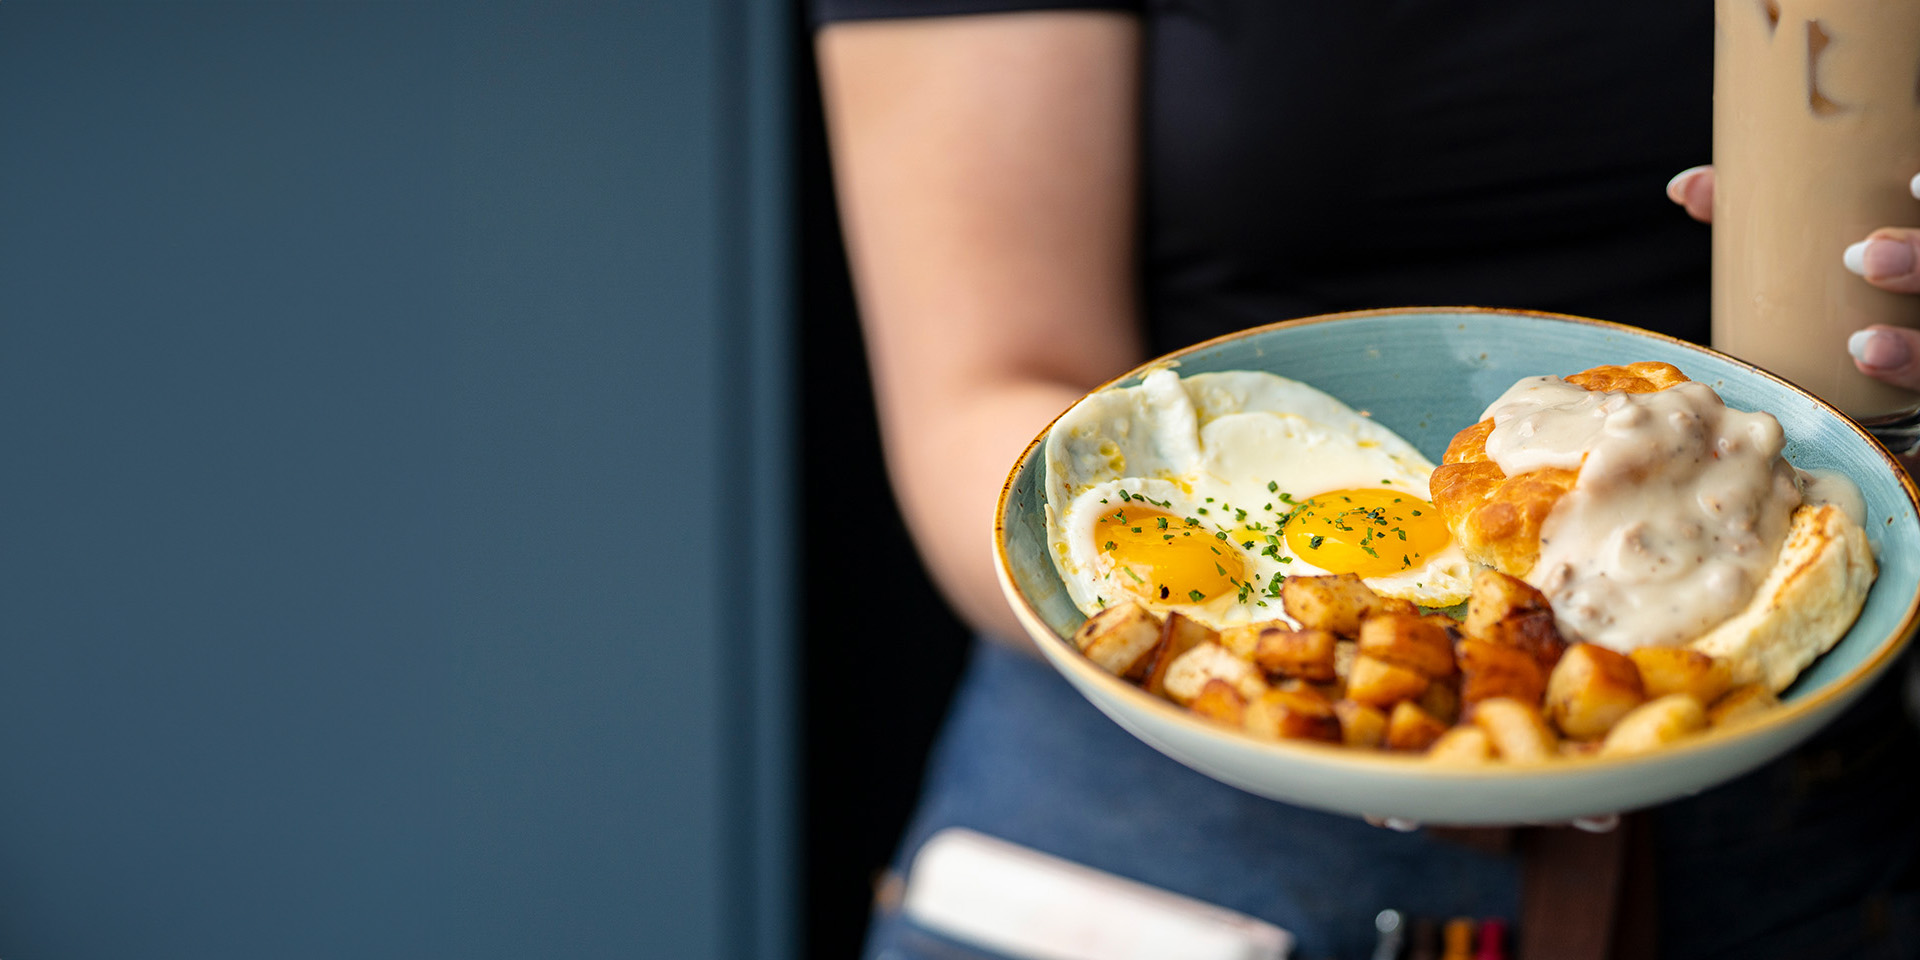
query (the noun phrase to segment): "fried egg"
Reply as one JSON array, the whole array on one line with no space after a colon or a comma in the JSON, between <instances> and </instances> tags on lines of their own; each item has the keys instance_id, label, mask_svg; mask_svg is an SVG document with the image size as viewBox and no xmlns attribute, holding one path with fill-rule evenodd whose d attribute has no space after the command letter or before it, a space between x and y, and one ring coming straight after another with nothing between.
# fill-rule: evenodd
<instances>
[{"instance_id":1,"label":"fried egg","mask_svg":"<svg viewBox=\"0 0 1920 960\"><path fill-rule=\"evenodd\" d=\"M1460 603L1470 591L1470 566L1428 500L1427 479L1434 467L1401 437L1307 384L1263 372L1231 371L1181 377L1168 368L1148 373L1138 385L1090 394L1057 421L1046 444L1048 536L1053 560L1076 607L1089 614L1121 599L1134 599L1161 613L1175 610L1216 628L1281 617L1278 589L1286 576L1354 572L1378 593L1435 608Z\"/></svg>"}]
</instances>

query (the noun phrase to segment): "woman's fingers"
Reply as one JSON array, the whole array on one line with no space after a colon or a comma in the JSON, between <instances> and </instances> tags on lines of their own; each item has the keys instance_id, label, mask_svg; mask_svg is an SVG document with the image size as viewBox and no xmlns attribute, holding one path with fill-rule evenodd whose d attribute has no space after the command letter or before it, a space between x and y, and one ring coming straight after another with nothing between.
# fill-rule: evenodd
<instances>
[{"instance_id":1,"label":"woman's fingers","mask_svg":"<svg viewBox=\"0 0 1920 960\"><path fill-rule=\"evenodd\" d=\"M1378 817L1371 815L1367 815L1363 818L1369 825L1397 832L1407 833L1419 830L1422 825L1417 821L1403 818L1389 817Z\"/></svg>"},{"instance_id":2,"label":"woman's fingers","mask_svg":"<svg viewBox=\"0 0 1920 960\"><path fill-rule=\"evenodd\" d=\"M1676 175L1667 186L1667 194L1672 201L1684 207L1690 216L1701 222L1711 222L1714 186L1713 168L1709 165L1691 167Z\"/></svg>"},{"instance_id":3,"label":"woman's fingers","mask_svg":"<svg viewBox=\"0 0 1920 960\"><path fill-rule=\"evenodd\" d=\"M1890 227L1877 230L1866 239L1846 247L1842 257L1846 268L1880 289L1903 294L1920 294L1920 229ZM1883 325L1875 325L1856 332L1849 338L1848 349L1858 369L1868 376L1899 387L1920 390L1920 332ZM1920 175L1916 175L1908 185L1916 199L1920 199Z\"/></svg>"},{"instance_id":4,"label":"woman's fingers","mask_svg":"<svg viewBox=\"0 0 1920 960\"><path fill-rule=\"evenodd\" d=\"M1618 814L1604 814L1590 817L1575 818L1565 824L1581 831L1591 833L1610 833L1619 826L1620 818ZM1398 832L1413 832L1421 829L1422 824L1417 821L1401 818L1367 815L1363 819L1372 826ZM1553 827L1561 824L1548 824Z\"/></svg>"},{"instance_id":5,"label":"woman's fingers","mask_svg":"<svg viewBox=\"0 0 1920 960\"><path fill-rule=\"evenodd\" d=\"M1874 232L1869 238L1847 247L1842 257L1848 270L1865 278L1870 284L1885 290L1901 293L1920 293L1920 229L1884 228Z\"/></svg>"},{"instance_id":6,"label":"woman's fingers","mask_svg":"<svg viewBox=\"0 0 1920 960\"><path fill-rule=\"evenodd\" d=\"M1842 258L1846 268L1878 288L1899 293L1920 294L1920 229L1887 227L1874 232L1869 237L1846 248ZM1920 390L1920 333L1891 327L1875 326L1857 332L1849 339L1848 348L1859 370L1871 377L1905 388ZM1714 190L1714 169L1709 165L1692 167L1674 176L1667 186L1668 198L1685 208L1690 216L1702 222L1711 222ZM1920 175L1915 175L1908 186L1916 199L1920 199Z\"/></svg>"},{"instance_id":7,"label":"woman's fingers","mask_svg":"<svg viewBox=\"0 0 1920 960\"><path fill-rule=\"evenodd\" d=\"M1884 382L1910 389L1920 389L1920 331L1876 325L1856 332L1848 339L1848 349L1859 371Z\"/></svg>"},{"instance_id":8,"label":"woman's fingers","mask_svg":"<svg viewBox=\"0 0 1920 960\"><path fill-rule=\"evenodd\" d=\"M1875 231L1868 238L1847 247L1843 255L1843 261L1848 270L1863 277L1876 287L1898 293L1920 293L1920 229L1888 227ZM1920 199L1920 175L1916 175L1909 183L1910 191L1916 199ZM1855 350L1856 360L1861 354Z\"/></svg>"}]
</instances>

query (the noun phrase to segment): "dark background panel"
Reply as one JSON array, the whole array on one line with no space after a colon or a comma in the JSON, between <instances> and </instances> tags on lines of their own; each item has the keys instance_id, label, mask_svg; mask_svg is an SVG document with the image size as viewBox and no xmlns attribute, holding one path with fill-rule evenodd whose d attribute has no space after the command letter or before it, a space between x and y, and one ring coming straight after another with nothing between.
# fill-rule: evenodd
<instances>
[{"instance_id":1,"label":"dark background panel","mask_svg":"<svg viewBox=\"0 0 1920 960\"><path fill-rule=\"evenodd\" d=\"M778 663L789 627L763 622L785 592L787 532L764 493L793 485L786 437L767 435L768 327L777 323L745 234L786 216L763 209L785 130L751 104L784 97L785 33L765 59L764 23L786 24L781 3L483 3L0 4L0 482L0 750L0 954L10 957L782 956L783 819L798 798L780 779L785 700L757 664Z\"/></svg>"}]
</instances>

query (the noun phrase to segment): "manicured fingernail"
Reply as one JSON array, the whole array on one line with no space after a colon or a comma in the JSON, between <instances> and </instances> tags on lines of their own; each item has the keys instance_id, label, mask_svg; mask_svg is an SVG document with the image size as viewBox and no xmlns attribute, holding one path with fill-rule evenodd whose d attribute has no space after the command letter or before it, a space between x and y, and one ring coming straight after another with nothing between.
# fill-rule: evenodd
<instances>
[{"instance_id":1,"label":"manicured fingernail","mask_svg":"<svg viewBox=\"0 0 1920 960\"><path fill-rule=\"evenodd\" d=\"M1899 369L1910 361L1910 353L1907 345L1901 337L1883 330L1866 329L1854 332L1849 338L1847 344L1850 355L1863 366L1874 369L1884 370Z\"/></svg>"},{"instance_id":2,"label":"manicured fingernail","mask_svg":"<svg viewBox=\"0 0 1920 960\"><path fill-rule=\"evenodd\" d=\"M1843 264L1848 271L1860 276L1866 276L1865 259L1865 250L1869 241L1860 241L1848 246L1843 253Z\"/></svg>"},{"instance_id":3,"label":"manicured fingernail","mask_svg":"<svg viewBox=\"0 0 1920 960\"><path fill-rule=\"evenodd\" d=\"M1684 205L1686 201L1686 186L1695 177L1709 168L1706 164L1689 168L1675 175L1666 186L1666 193L1673 202Z\"/></svg>"},{"instance_id":4,"label":"manicured fingernail","mask_svg":"<svg viewBox=\"0 0 1920 960\"><path fill-rule=\"evenodd\" d=\"M1844 258L1849 270L1868 278L1879 280L1902 277L1913 272L1915 268L1915 251L1910 244L1883 238L1872 238L1849 247Z\"/></svg>"},{"instance_id":5,"label":"manicured fingernail","mask_svg":"<svg viewBox=\"0 0 1920 960\"><path fill-rule=\"evenodd\" d=\"M1913 272L1916 266L1914 248L1910 244L1883 238L1871 238L1848 246L1843 254L1843 262L1847 270L1857 275L1877 280L1883 280L1905 276Z\"/></svg>"},{"instance_id":6,"label":"manicured fingernail","mask_svg":"<svg viewBox=\"0 0 1920 960\"><path fill-rule=\"evenodd\" d=\"M1404 818L1388 817L1383 819L1382 824L1386 829L1397 832L1407 833L1417 831L1421 825L1416 821Z\"/></svg>"},{"instance_id":7,"label":"manicured fingernail","mask_svg":"<svg viewBox=\"0 0 1920 960\"><path fill-rule=\"evenodd\" d=\"M1916 199L1920 199L1920 174L1916 174L1910 183L1910 191Z\"/></svg>"}]
</instances>

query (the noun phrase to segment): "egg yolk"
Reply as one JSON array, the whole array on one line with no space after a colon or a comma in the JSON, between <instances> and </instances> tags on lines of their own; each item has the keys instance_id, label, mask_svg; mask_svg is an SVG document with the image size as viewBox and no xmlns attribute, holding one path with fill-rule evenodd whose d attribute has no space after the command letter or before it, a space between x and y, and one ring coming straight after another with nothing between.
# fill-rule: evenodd
<instances>
[{"instance_id":1,"label":"egg yolk","mask_svg":"<svg viewBox=\"0 0 1920 960\"><path fill-rule=\"evenodd\" d=\"M1198 603L1223 595L1238 595L1247 579L1244 555L1221 534L1162 511L1129 505L1098 517L1095 527L1095 541L1100 553L1112 562L1111 580L1145 600L1166 603Z\"/></svg>"},{"instance_id":2,"label":"egg yolk","mask_svg":"<svg viewBox=\"0 0 1920 960\"><path fill-rule=\"evenodd\" d=\"M1352 573L1364 577L1390 575L1423 564L1426 558L1446 547L1451 535L1429 502L1400 491L1384 488L1338 490L1317 495L1301 503L1284 528L1286 542L1299 559L1333 573Z\"/></svg>"}]
</instances>

